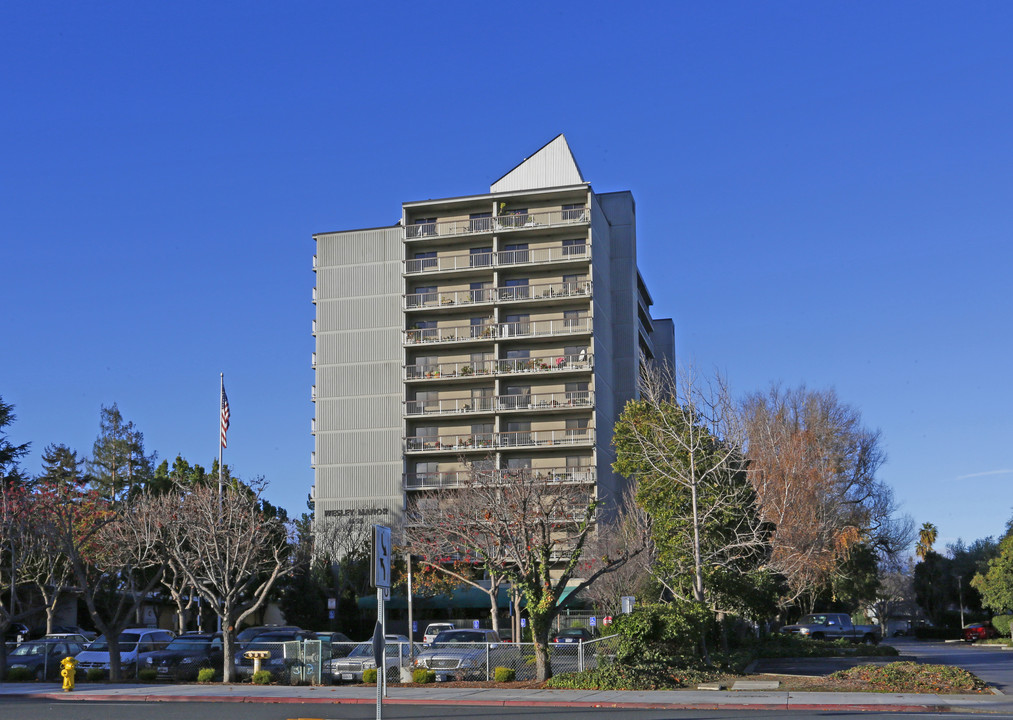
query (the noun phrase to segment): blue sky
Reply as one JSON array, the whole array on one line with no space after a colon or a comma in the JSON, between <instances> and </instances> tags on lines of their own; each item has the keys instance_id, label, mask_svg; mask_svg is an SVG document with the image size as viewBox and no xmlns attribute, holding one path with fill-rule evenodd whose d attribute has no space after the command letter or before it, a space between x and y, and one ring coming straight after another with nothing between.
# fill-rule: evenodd
<instances>
[{"instance_id":1,"label":"blue sky","mask_svg":"<svg viewBox=\"0 0 1013 720\"><path fill-rule=\"evenodd\" d=\"M311 485L312 232L394 224L402 201L476 193L562 131L596 191L632 190L637 200L640 266L655 298L655 315L675 318L680 357L725 372L738 394L765 388L773 381L833 388L882 433L889 460L881 473L914 521L936 523L942 543L1000 534L1013 511L1013 340L1011 336L1013 147L1013 7L1006 3L869 2L527 3L482 7L469 3L36 2L0 7L0 307L0 396L17 406L12 440L34 444L26 469L37 473L47 443L63 443L87 455L98 431L100 405L113 403L144 432L147 450L208 465L217 455L218 374L224 371L233 414L226 459L242 477L265 476L271 500L298 515Z\"/></svg>"}]
</instances>

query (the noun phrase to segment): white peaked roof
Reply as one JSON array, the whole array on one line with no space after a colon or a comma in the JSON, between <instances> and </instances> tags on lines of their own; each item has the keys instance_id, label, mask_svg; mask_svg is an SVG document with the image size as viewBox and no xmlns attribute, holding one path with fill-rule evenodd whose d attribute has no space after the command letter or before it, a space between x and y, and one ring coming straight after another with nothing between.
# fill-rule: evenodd
<instances>
[{"instance_id":1,"label":"white peaked roof","mask_svg":"<svg viewBox=\"0 0 1013 720\"><path fill-rule=\"evenodd\" d=\"M495 193L575 185L586 183L563 134L560 134L491 185L490 192Z\"/></svg>"}]
</instances>

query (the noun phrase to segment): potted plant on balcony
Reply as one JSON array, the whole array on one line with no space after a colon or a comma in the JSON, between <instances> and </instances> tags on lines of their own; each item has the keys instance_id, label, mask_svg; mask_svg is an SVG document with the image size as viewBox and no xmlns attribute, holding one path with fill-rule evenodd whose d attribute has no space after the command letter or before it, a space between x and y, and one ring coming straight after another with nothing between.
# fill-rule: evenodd
<instances>
[{"instance_id":1,"label":"potted plant on balcony","mask_svg":"<svg viewBox=\"0 0 1013 720\"><path fill-rule=\"evenodd\" d=\"M469 376L473 374L473 368L468 365L461 367L461 375L465 376Z\"/></svg>"}]
</instances>

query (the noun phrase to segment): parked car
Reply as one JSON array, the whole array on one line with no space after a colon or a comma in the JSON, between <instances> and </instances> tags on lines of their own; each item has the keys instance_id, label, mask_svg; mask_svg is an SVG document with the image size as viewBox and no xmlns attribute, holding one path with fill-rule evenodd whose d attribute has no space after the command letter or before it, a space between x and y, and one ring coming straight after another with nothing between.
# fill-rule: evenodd
<instances>
[{"instance_id":1,"label":"parked car","mask_svg":"<svg viewBox=\"0 0 1013 720\"><path fill-rule=\"evenodd\" d=\"M163 650L150 654L144 662L147 667L155 669L159 680L185 681L197 679L199 670L205 667L221 669L223 664L223 649L221 633L187 633L172 640Z\"/></svg>"},{"instance_id":2,"label":"parked car","mask_svg":"<svg viewBox=\"0 0 1013 720\"><path fill-rule=\"evenodd\" d=\"M128 676L135 674L139 665L143 665L149 655L165 648L174 637L170 631L145 628L132 628L122 631L118 637L121 673ZM109 644L105 635L101 635L81 652L77 657L77 667L86 671L95 668L110 670Z\"/></svg>"},{"instance_id":3,"label":"parked car","mask_svg":"<svg viewBox=\"0 0 1013 720\"><path fill-rule=\"evenodd\" d=\"M362 682L364 670L376 668L372 641L360 643L345 657L333 659L324 664L324 670L332 675L333 682ZM410 640L404 635L385 635L385 648L384 655L388 676L388 682L400 682L400 668L410 667Z\"/></svg>"},{"instance_id":4,"label":"parked car","mask_svg":"<svg viewBox=\"0 0 1013 720\"><path fill-rule=\"evenodd\" d=\"M29 632L29 628L22 623L15 622L9 624L6 630L3 634L3 640L5 644L12 644L22 642L28 638Z\"/></svg>"},{"instance_id":5,"label":"parked car","mask_svg":"<svg viewBox=\"0 0 1013 720\"><path fill-rule=\"evenodd\" d=\"M323 656L328 659L336 657L344 657L352 650L356 643L343 633L339 632L324 631L315 633L317 636L326 646L323 652Z\"/></svg>"},{"instance_id":6,"label":"parked car","mask_svg":"<svg viewBox=\"0 0 1013 720\"><path fill-rule=\"evenodd\" d=\"M963 640L970 643L980 640L991 639L999 637L999 633L991 623L987 621L986 622L969 624L963 628Z\"/></svg>"},{"instance_id":7,"label":"parked car","mask_svg":"<svg viewBox=\"0 0 1013 720\"><path fill-rule=\"evenodd\" d=\"M53 633L44 636L39 639L50 640L60 640L78 643L86 647L91 641L83 635L75 633Z\"/></svg>"},{"instance_id":8,"label":"parked car","mask_svg":"<svg viewBox=\"0 0 1013 720\"><path fill-rule=\"evenodd\" d=\"M439 633L448 630L452 630L456 627L451 623L430 623L425 629L423 637L423 644L431 644Z\"/></svg>"},{"instance_id":9,"label":"parked car","mask_svg":"<svg viewBox=\"0 0 1013 720\"><path fill-rule=\"evenodd\" d=\"M9 670L15 668L26 668L31 671L35 680L54 679L59 677L61 668L60 663L64 658L76 656L84 650L84 644L60 639L40 639L24 642L7 654L7 666Z\"/></svg>"},{"instance_id":10,"label":"parked car","mask_svg":"<svg viewBox=\"0 0 1013 720\"><path fill-rule=\"evenodd\" d=\"M258 636L266 633L283 632L302 632L301 628L294 626L265 625L261 626L253 626L245 628L238 632L235 639L237 646L241 648L253 641Z\"/></svg>"},{"instance_id":11,"label":"parked car","mask_svg":"<svg viewBox=\"0 0 1013 720\"><path fill-rule=\"evenodd\" d=\"M437 681L443 681L477 679L487 679L487 672L496 666L505 664L509 661L508 652L495 630L487 629L457 629L443 631L437 635L431 647L416 655L415 666L429 669L435 671Z\"/></svg>"},{"instance_id":12,"label":"parked car","mask_svg":"<svg viewBox=\"0 0 1013 720\"><path fill-rule=\"evenodd\" d=\"M315 633L295 628L258 633L239 650L234 654L234 664L237 677L248 677L253 674L254 660L246 657L246 652L254 650L265 650L271 653L270 658L261 660L261 669L271 671L281 682L288 682L291 678L292 668L301 662L302 654L301 644L305 641L318 639Z\"/></svg>"},{"instance_id":13,"label":"parked car","mask_svg":"<svg viewBox=\"0 0 1013 720\"><path fill-rule=\"evenodd\" d=\"M37 639L48 636L73 634L82 636L86 638L86 642L91 642L97 637L97 633L85 630L77 626L71 625L54 625L48 634L45 625L40 625L29 629L26 639Z\"/></svg>"},{"instance_id":14,"label":"parked car","mask_svg":"<svg viewBox=\"0 0 1013 720\"><path fill-rule=\"evenodd\" d=\"M553 635L551 642L555 644L564 644L584 642L591 640L594 637L592 632L586 628L580 627L565 629Z\"/></svg>"},{"instance_id":15,"label":"parked car","mask_svg":"<svg viewBox=\"0 0 1013 720\"><path fill-rule=\"evenodd\" d=\"M878 626L868 625L854 625L847 613L819 613L804 616L795 624L782 627L779 631L783 634L807 637L817 640L831 640L846 639L856 643L864 643L870 645L878 643L880 636L880 630Z\"/></svg>"}]
</instances>

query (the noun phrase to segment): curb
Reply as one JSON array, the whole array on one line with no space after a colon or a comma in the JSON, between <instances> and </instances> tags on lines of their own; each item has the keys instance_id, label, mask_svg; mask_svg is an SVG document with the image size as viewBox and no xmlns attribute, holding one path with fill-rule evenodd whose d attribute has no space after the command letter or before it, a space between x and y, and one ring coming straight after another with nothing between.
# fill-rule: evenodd
<instances>
[{"instance_id":1,"label":"curb","mask_svg":"<svg viewBox=\"0 0 1013 720\"><path fill-rule=\"evenodd\" d=\"M552 701L526 700L429 699L387 698L383 705L407 705L481 707L506 707L614 709L703 710L763 710L885 712L936 712L940 713L967 712L967 708L935 704L888 703L880 704L854 703L792 703L788 702L766 703L708 702L686 703L632 702ZM316 698L249 696L241 697L185 695L181 696L159 695L77 695L49 693L13 693L2 696L6 698L39 699L54 701L149 702L263 704L348 705L376 705L375 698Z\"/></svg>"}]
</instances>

